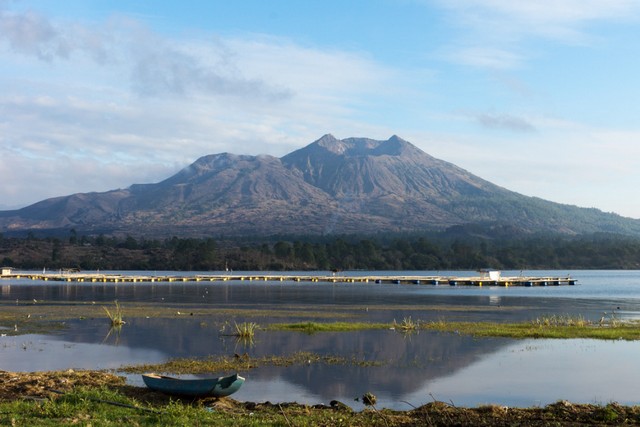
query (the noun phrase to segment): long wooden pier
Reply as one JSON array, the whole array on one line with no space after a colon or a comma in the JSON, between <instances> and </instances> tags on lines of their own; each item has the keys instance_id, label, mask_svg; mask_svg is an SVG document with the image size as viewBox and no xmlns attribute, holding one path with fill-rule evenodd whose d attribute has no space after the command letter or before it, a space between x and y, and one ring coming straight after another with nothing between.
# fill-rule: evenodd
<instances>
[{"instance_id":1,"label":"long wooden pier","mask_svg":"<svg viewBox=\"0 0 640 427\"><path fill-rule=\"evenodd\" d=\"M494 280L488 277L480 276L475 277L455 276L380 276L376 275L368 276L352 276L331 274L325 275L235 274L171 275L133 275L90 273L53 273L15 273L1 275L0 279L28 279L36 281L71 282L131 283L156 282L160 283L175 282L215 282L238 281L287 282L353 283L393 284L436 285L461 286L499 286L503 287L516 286L548 286L575 285L578 281L568 276L562 277L545 277L525 276L501 277Z\"/></svg>"}]
</instances>

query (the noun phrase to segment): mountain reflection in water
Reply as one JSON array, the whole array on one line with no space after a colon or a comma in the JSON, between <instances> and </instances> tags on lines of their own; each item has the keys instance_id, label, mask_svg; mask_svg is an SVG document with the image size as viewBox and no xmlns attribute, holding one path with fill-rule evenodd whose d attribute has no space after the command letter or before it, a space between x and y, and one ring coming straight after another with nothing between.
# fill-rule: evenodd
<instances>
[{"instance_id":1,"label":"mountain reflection in water","mask_svg":"<svg viewBox=\"0 0 640 427\"><path fill-rule=\"evenodd\" d=\"M244 373L248 380L234 398L253 401L326 403L336 398L360 410L363 405L353 399L371 391L378 397L378 407L410 409L405 401L417 406L436 399L463 405L490 403L514 406L528 406L562 400L603 403L613 400L634 404L640 397L628 378L637 378L640 370L632 361L640 348L638 343L579 340L515 340L471 337L426 331L407 336L391 330L305 334L294 332L258 331L252 345L244 345L231 337L222 337L218 332L223 323L251 321L263 325L282 322L343 320L313 316L336 311L355 321L390 322L411 316L415 320L462 320L521 321L552 314L578 314L597 320L604 310L617 309L621 317L638 317L640 294L634 285L640 282L640 272L625 273L620 281L610 279L619 272L585 272L579 282L583 286L542 289L454 288L411 285L300 284L275 282L257 283L52 284L27 281L0 282L2 301L43 301L51 305L58 301L96 302L97 318L68 321L65 329L48 336L32 335L0 338L1 369L27 371L75 368L90 369L115 369L124 365L162 362L175 357L200 357L248 353L250 357L288 355L303 351L364 361L382 362L381 366L315 363L284 367L263 366ZM127 318L126 305L134 302L169 307L234 309L238 314L189 316L187 311L173 318ZM110 331L99 306L112 304L117 299L123 306L127 323L119 332ZM137 376L130 377L133 384L143 385ZM260 310L260 315L242 310ZM281 317L288 309L292 315Z\"/></svg>"}]
</instances>

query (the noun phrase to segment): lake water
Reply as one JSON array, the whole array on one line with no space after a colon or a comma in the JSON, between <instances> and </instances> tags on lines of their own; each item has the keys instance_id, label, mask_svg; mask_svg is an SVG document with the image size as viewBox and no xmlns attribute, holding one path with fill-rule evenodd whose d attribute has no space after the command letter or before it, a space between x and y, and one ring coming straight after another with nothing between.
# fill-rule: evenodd
<instances>
[{"instance_id":1,"label":"lake water","mask_svg":"<svg viewBox=\"0 0 640 427\"><path fill-rule=\"evenodd\" d=\"M509 406L540 406L563 399L575 402L637 404L640 400L640 364L636 363L640 342L583 340L516 340L492 338L478 338L426 331L407 336L392 330L313 334L258 331L253 345L244 345L217 333L223 321L253 321L260 324L306 320L331 321L322 312L337 312L359 321L399 321L408 316L415 320L473 320L510 321L531 320L543 315L581 315L596 322L604 313L626 319L640 318L640 271L505 271L502 276L570 276L578 280L577 286L523 287L453 287L449 286L346 283L329 284L294 282L138 283L134 284L56 283L25 280L0 280L1 300L25 304L31 301L90 301L109 306L117 299L124 307L134 301L183 310L176 318L129 318L119 334L110 333L104 318L68 321L64 330L48 335L0 336L0 369L12 371L75 369L115 369L124 365L163 362L174 357L201 357L247 352L250 356L285 355L301 351L383 362L382 366L327 365L314 363L291 367L262 367L243 373L248 381L233 397L239 400L326 404L335 398L359 410L364 406L353 399L371 391L378 397L378 407L409 409L436 399L464 407L492 403ZM239 310L261 310L260 315L228 316L189 316L187 310L199 307ZM389 275L476 275L472 272L390 272ZM138 376L131 376L131 383L143 385ZM278 317L285 309L293 313L288 317ZM355 272L351 275L369 275L373 272Z\"/></svg>"}]
</instances>

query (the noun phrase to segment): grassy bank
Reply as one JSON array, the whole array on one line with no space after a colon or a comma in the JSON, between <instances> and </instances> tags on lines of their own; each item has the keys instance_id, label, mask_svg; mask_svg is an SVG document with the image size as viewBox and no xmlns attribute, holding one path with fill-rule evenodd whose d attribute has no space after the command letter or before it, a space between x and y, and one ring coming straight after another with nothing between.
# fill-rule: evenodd
<instances>
[{"instance_id":1,"label":"grassy bank","mask_svg":"<svg viewBox=\"0 0 640 427\"><path fill-rule=\"evenodd\" d=\"M280 356L269 355L258 357L250 357L246 354L241 355L209 357L201 359L185 358L172 359L164 363L127 366L119 369L123 372L132 373L156 372L178 374L196 374L226 371L246 371L263 366L278 366L282 367L317 364L359 366L373 366L382 365L382 362L364 360L353 357L349 358L336 355L321 355L310 352L298 352L290 355Z\"/></svg>"},{"instance_id":2,"label":"grassy bank","mask_svg":"<svg viewBox=\"0 0 640 427\"><path fill-rule=\"evenodd\" d=\"M605 319L599 322L588 321L579 316L574 317L566 316L548 316L530 321L513 323L448 321L444 320L426 322L405 317L401 322L383 323L349 322L337 322L321 323L317 322L283 323L269 325L266 329L302 332L306 333L329 332L340 332L379 329L389 329L404 333L413 333L422 330L429 330L469 335L480 337L501 337L518 339L533 338L543 338L566 339L584 338L614 340L640 340L640 322L624 322L614 319Z\"/></svg>"},{"instance_id":3,"label":"grassy bank","mask_svg":"<svg viewBox=\"0 0 640 427\"><path fill-rule=\"evenodd\" d=\"M560 402L543 407L527 408L509 408L493 405L470 408L457 407L452 403L434 401L416 408L408 407L406 411L389 410L375 407L375 396L367 393L361 400L369 403L355 411L340 402L333 401L325 405L312 406L294 403L267 403L239 402L229 398L182 399L161 394L142 387L127 386L121 378L101 372L67 372L61 373L0 373L0 425L15 426L119 426L124 425L147 426L252 426L382 426L389 427L412 426L508 425L531 426L570 425L640 425L640 407L610 403L606 405L572 404L568 402Z\"/></svg>"},{"instance_id":4,"label":"grassy bank","mask_svg":"<svg viewBox=\"0 0 640 427\"><path fill-rule=\"evenodd\" d=\"M445 332L450 332L482 337L502 337L518 339L531 338L570 339L582 338L612 340L640 340L640 322L624 322L613 319L604 319L599 322L591 322L581 317L557 316L550 316L533 320L528 322L510 323L484 322L455 322L441 321L421 323L421 328Z\"/></svg>"}]
</instances>

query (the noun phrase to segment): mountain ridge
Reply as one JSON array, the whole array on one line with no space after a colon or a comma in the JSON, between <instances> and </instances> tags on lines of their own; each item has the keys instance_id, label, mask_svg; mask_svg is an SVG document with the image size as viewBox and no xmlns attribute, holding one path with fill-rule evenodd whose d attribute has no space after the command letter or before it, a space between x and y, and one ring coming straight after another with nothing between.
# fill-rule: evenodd
<instances>
[{"instance_id":1,"label":"mountain ridge","mask_svg":"<svg viewBox=\"0 0 640 427\"><path fill-rule=\"evenodd\" d=\"M83 233L196 236L213 235L336 234L365 234L440 230L455 226L478 223L506 224L524 233L549 232L571 234L601 232L640 235L640 221L592 209L565 205L522 195L491 183L451 163L433 157L396 135L386 140L353 137L342 139L326 134L317 140L280 158L268 155L253 156L224 153L205 155L175 174L157 183L132 185L128 188L103 192L81 193L44 200L18 210L0 211L0 231L8 233L73 229Z\"/></svg>"}]
</instances>

